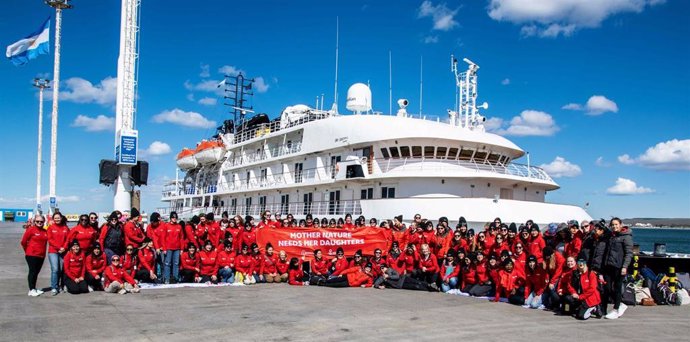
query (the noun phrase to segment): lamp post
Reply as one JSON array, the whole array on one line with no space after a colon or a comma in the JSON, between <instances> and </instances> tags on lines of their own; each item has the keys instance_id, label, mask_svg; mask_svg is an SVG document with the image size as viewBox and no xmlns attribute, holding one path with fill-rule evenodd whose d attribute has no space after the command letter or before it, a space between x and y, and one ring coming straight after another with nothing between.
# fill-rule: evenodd
<instances>
[{"instance_id":1,"label":"lamp post","mask_svg":"<svg viewBox=\"0 0 690 342\"><path fill-rule=\"evenodd\" d=\"M42 154L42 135L43 113L43 93L45 88L50 88L50 80L39 78L35 78L33 85L39 89L39 105L38 128L37 160L37 167L36 190L36 203L35 214L42 214L41 197Z\"/></svg>"}]
</instances>

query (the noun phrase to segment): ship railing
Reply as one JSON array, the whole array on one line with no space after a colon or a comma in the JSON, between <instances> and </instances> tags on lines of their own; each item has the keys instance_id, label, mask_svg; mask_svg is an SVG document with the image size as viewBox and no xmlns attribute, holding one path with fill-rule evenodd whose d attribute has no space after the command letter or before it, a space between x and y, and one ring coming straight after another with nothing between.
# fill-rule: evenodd
<instances>
[{"instance_id":1,"label":"ship railing","mask_svg":"<svg viewBox=\"0 0 690 342\"><path fill-rule=\"evenodd\" d=\"M460 166L478 172L489 172L541 180L549 182L553 182L552 178L542 169L538 167L515 163L511 163L507 165L500 163L491 163L487 161L479 162L475 160L455 160L428 158L391 158L387 159L375 159L382 173L394 171L399 168L403 168L408 170L425 171L439 171L448 170L448 166Z\"/></svg>"},{"instance_id":2,"label":"ship railing","mask_svg":"<svg viewBox=\"0 0 690 342\"><path fill-rule=\"evenodd\" d=\"M334 115L327 111L312 110L307 114L299 119L289 123L286 127L281 127L281 121L275 121L259 125L250 129L244 130L235 134L233 143L235 144L264 136L271 133L279 131L286 128L292 127L313 121L324 119Z\"/></svg>"},{"instance_id":3,"label":"ship railing","mask_svg":"<svg viewBox=\"0 0 690 342\"><path fill-rule=\"evenodd\" d=\"M326 180L332 179L328 174L329 167L321 167L317 168L305 169L295 174L290 171L258 177L259 178L250 178L248 181L246 178L240 179L230 183L223 183L218 187L218 191L224 192L235 191L243 191L256 189L267 188L291 184L304 184L317 183Z\"/></svg>"},{"instance_id":4,"label":"ship railing","mask_svg":"<svg viewBox=\"0 0 690 342\"><path fill-rule=\"evenodd\" d=\"M293 143L280 145L272 148L268 150L268 155L264 149L258 152L254 152L246 154L243 156L238 154L230 160L228 162L229 166L240 166L240 165L252 163L272 158L276 158L282 156L296 153L301 151L302 143L300 142L291 142Z\"/></svg>"},{"instance_id":5,"label":"ship railing","mask_svg":"<svg viewBox=\"0 0 690 342\"><path fill-rule=\"evenodd\" d=\"M229 206L223 206L205 207L208 212L212 212L216 215L220 215L225 211L231 216L239 215L243 216L248 215L254 216L257 220L260 215L267 210L273 213L281 213L283 219L289 214L299 217L308 214L312 214L314 218L333 217L340 217L348 213L355 215L361 215L362 211L360 203L360 200L342 200L338 201L323 201L301 202L260 204Z\"/></svg>"}]
</instances>

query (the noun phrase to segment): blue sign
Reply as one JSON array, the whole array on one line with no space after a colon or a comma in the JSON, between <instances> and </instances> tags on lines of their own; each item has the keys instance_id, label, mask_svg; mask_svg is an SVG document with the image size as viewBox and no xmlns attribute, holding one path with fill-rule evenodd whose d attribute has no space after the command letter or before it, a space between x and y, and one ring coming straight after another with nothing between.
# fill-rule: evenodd
<instances>
[{"instance_id":1,"label":"blue sign","mask_svg":"<svg viewBox=\"0 0 690 342\"><path fill-rule=\"evenodd\" d=\"M50 197L49 203L50 201L50 207L52 208L56 208L56 197Z\"/></svg>"},{"instance_id":2,"label":"blue sign","mask_svg":"<svg viewBox=\"0 0 690 342\"><path fill-rule=\"evenodd\" d=\"M119 164L130 165L137 165L137 149L138 131L130 131L128 132L122 132L120 136L119 143L116 149L116 159Z\"/></svg>"}]
</instances>

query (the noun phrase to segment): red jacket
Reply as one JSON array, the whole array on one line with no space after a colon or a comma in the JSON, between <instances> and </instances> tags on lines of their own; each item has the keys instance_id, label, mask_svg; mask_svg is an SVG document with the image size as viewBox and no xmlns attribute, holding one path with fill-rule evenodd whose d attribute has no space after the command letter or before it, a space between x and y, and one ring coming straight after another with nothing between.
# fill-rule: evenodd
<instances>
[{"instance_id":1,"label":"red jacket","mask_svg":"<svg viewBox=\"0 0 690 342\"><path fill-rule=\"evenodd\" d=\"M566 295L570 293L568 290L568 285L571 281L572 276L573 272L577 272L577 270L575 269L564 269L564 270L561 276L561 280L558 285L557 292L560 295Z\"/></svg>"},{"instance_id":2,"label":"red jacket","mask_svg":"<svg viewBox=\"0 0 690 342\"><path fill-rule=\"evenodd\" d=\"M121 268L127 273L131 275L135 270L135 269L138 265L138 259L137 255L133 254L129 254L125 253L125 254L121 256L120 265Z\"/></svg>"},{"instance_id":3,"label":"red jacket","mask_svg":"<svg viewBox=\"0 0 690 342\"><path fill-rule=\"evenodd\" d=\"M256 233L255 229L250 230L248 231L245 229L240 232L238 246L241 248L242 245L245 244L249 247L254 243L256 243Z\"/></svg>"},{"instance_id":4,"label":"red jacket","mask_svg":"<svg viewBox=\"0 0 690 342\"><path fill-rule=\"evenodd\" d=\"M219 222L218 221L214 221L208 222L207 220L207 239L209 239L212 243L214 245L218 244L222 237L221 234L222 233Z\"/></svg>"},{"instance_id":5,"label":"red jacket","mask_svg":"<svg viewBox=\"0 0 690 342\"><path fill-rule=\"evenodd\" d=\"M460 270L460 266L456 264L452 265L453 269L449 274L448 269L451 265L448 265L446 261L444 261L440 269L440 272L441 280L448 280L453 277L457 278L459 276Z\"/></svg>"},{"instance_id":6,"label":"red jacket","mask_svg":"<svg viewBox=\"0 0 690 342\"><path fill-rule=\"evenodd\" d=\"M406 273L410 273L414 271L417 267L417 263L419 259L419 255L416 251L411 254L406 253L408 252L403 253L400 257L401 259L401 263L403 266L403 271Z\"/></svg>"},{"instance_id":7,"label":"red jacket","mask_svg":"<svg viewBox=\"0 0 690 342\"><path fill-rule=\"evenodd\" d=\"M125 222L124 229L125 245L131 244L135 249L139 248L145 237L144 232L142 228L135 225L132 221Z\"/></svg>"},{"instance_id":8,"label":"red jacket","mask_svg":"<svg viewBox=\"0 0 690 342\"><path fill-rule=\"evenodd\" d=\"M524 274L527 267L527 254L524 252L520 254L514 254L513 253L512 258L514 261L514 266L516 270Z\"/></svg>"},{"instance_id":9,"label":"red jacket","mask_svg":"<svg viewBox=\"0 0 690 342\"><path fill-rule=\"evenodd\" d=\"M527 246L525 246L526 250L528 251L530 255L534 255L540 263L543 259L543 250L546 245L544 240L542 236L538 235L536 238L530 237Z\"/></svg>"},{"instance_id":10,"label":"red jacket","mask_svg":"<svg viewBox=\"0 0 690 342\"><path fill-rule=\"evenodd\" d=\"M252 267L251 272L259 274L259 273L263 267L264 260L263 253L259 252L258 254L252 254Z\"/></svg>"},{"instance_id":11,"label":"red jacket","mask_svg":"<svg viewBox=\"0 0 690 342\"><path fill-rule=\"evenodd\" d=\"M226 252L225 250L221 250L217 255L217 263L216 267L218 271L219 271L227 266L228 267L232 269L236 268L235 267L235 262L236 256L234 252L230 251L231 252Z\"/></svg>"},{"instance_id":12,"label":"red jacket","mask_svg":"<svg viewBox=\"0 0 690 342\"><path fill-rule=\"evenodd\" d=\"M252 267L254 263L254 259L251 255L247 254L241 254L236 257L235 266L236 264L236 271L241 272L247 274L251 274L253 270L252 271Z\"/></svg>"},{"instance_id":13,"label":"red jacket","mask_svg":"<svg viewBox=\"0 0 690 342\"><path fill-rule=\"evenodd\" d=\"M333 273L332 274L333 276L337 276L343 274L341 273L347 269L348 269L349 264L346 258L342 257L344 258L338 259L336 257L336 260L331 262L331 267L335 267L335 269Z\"/></svg>"},{"instance_id":14,"label":"red jacket","mask_svg":"<svg viewBox=\"0 0 690 342\"><path fill-rule=\"evenodd\" d=\"M198 253L199 257L200 273L203 276L211 276L216 274L217 253L215 250L209 251L203 250Z\"/></svg>"},{"instance_id":15,"label":"red jacket","mask_svg":"<svg viewBox=\"0 0 690 342\"><path fill-rule=\"evenodd\" d=\"M241 249L241 245L239 245L239 239L240 229L236 228L232 228L228 227L225 231L227 235L229 233L232 237L232 250L234 251L238 251Z\"/></svg>"},{"instance_id":16,"label":"red jacket","mask_svg":"<svg viewBox=\"0 0 690 342\"><path fill-rule=\"evenodd\" d=\"M93 276L100 276L104 270L106 266L106 258L104 253L100 253L97 257L92 253L87 256L85 261L86 265L86 271L90 273Z\"/></svg>"},{"instance_id":17,"label":"red jacket","mask_svg":"<svg viewBox=\"0 0 690 342\"><path fill-rule=\"evenodd\" d=\"M534 270L527 269L525 273L525 298L526 300L533 291L537 296L542 294L548 285L546 272L540 264L537 264Z\"/></svg>"},{"instance_id":18,"label":"red jacket","mask_svg":"<svg viewBox=\"0 0 690 342\"><path fill-rule=\"evenodd\" d=\"M79 278L83 278L85 273L85 266L86 264L84 254L81 250L78 254L74 254L71 250L66 253L64 257L64 275L73 280Z\"/></svg>"},{"instance_id":19,"label":"red jacket","mask_svg":"<svg viewBox=\"0 0 690 342\"><path fill-rule=\"evenodd\" d=\"M565 262L565 258L559 252L555 251L551 257L551 258L555 258L555 266L553 269L549 269L547 265L546 270L547 275L548 273L549 284L555 285L560 279L562 274Z\"/></svg>"},{"instance_id":20,"label":"red jacket","mask_svg":"<svg viewBox=\"0 0 690 342\"><path fill-rule=\"evenodd\" d=\"M367 261L372 264L372 273L374 277L375 278L376 278L382 275L381 269L381 265L387 265L387 258L382 256L377 260L376 261L375 257L372 257Z\"/></svg>"},{"instance_id":21,"label":"red jacket","mask_svg":"<svg viewBox=\"0 0 690 342\"><path fill-rule=\"evenodd\" d=\"M350 287L358 287L364 285L364 287L371 287L373 284L373 280L372 276L364 272L363 268L357 267L353 267L345 270L340 274L347 277L348 283Z\"/></svg>"},{"instance_id":22,"label":"red jacket","mask_svg":"<svg viewBox=\"0 0 690 342\"><path fill-rule=\"evenodd\" d=\"M105 268L104 277L104 282L105 280L104 286L108 288L109 284L116 281L121 284L128 283L135 286L136 282L135 279L130 275L125 272L122 268L111 265Z\"/></svg>"},{"instance_id":23,"label":"red jacket","mask_svg":"<svg viewBox=\"0 0 690 342\"><path fill-rule=\"evenodd\" d=\"M477 266L474 264L468 265L470 266L464 265L462 267L462 280L460 288L463 288L468 285L473 285L477 283L479 276L478 278ZM460 269L460 266L458 266L458 269Z\"/></svg>"},{"instance_id":24,"label":"red jacket","mask_svg":"<svg viewBox=\"0 0 690 342\"><path fill-rule=\"evenodd\" d=\"M303 272L301 267L298 269L290 269L288 272L288 284L290 285L301 286L304 284L301 280L303 276Z\"/></svg>"},{"instance_id":25,"label":"red jacket","mask_svg":"<svg viewBox=\"0 0 690 342\"><path fill-rule=\"evenodd\" d=\"M278 273L282 275L288 273L289 263L288 259L284 260L284 261L279 258L276 264L276 266Z\"/></svg>"},{"instance_id":26,"label":"red jacket","mask_svg":"<svg viewBox=\"0 0 690 342\"><path fill-rule=\"evenodd\" d=\"M182 226L178 223L167 223L162 227L157 229L162 229L162 232L160 234L160 241L161 247L164 251L175 250L183 250L185 246L184 245L184 232Z\"/></svg>"},{"instance_id":27,"label":"red jacket","mask_svg":"<svg viewBox=\"0 0 690 342\"><path fill-rule=\"evenodd\" d=\"M65 225L56 225L54 224L49 226L47 230L48 244L48 253L57 253L61 248L68 249L67 247L68 241L67 237L69 234L69 228Z\"/></svg>"},{"instance_id":28,"label":"red jacket","mask_svg":"<svg viewBox=\"0 0 690 342\"><path fill-rule=\"evenodd\" d=\"M160 222L155 226L152 224L147 225L146 232L146 236L150 238L153 241L154 249L162 249L163 239L163 235L165 231L167 223Z\"/></svg>"},{"instance_id":29,"label":"red jacket","mask_svg":"<svg viewBox=\"0 0 690 342\"><path fill-rule=\"evenodd\" d=\"M434 254L430 254L427 258L422 257L421 255L418 261L418 267L421 271L423 267L427 269L425 272L432 273L436 273L439 271L438 264L438 260L432 255Z\"/></svg>"},{"instance_id":30,"label":"red jacket","mask_svg":"<svg viewBox=\"0 0 690 342\"><path fill-rule=\"evenodd\" d=\"M323 258L319 259L321 260L315 260L317 259L312 260L311 265L311 270L314 275L325 276L329 275L328 274L328 261Z\"/></svg>"},{"instance_id":31,"label":"red jacket","mask_svg":"<svg viewBox=\"0 0 690 342\"><path fill-rule=\"evenodd\" d=\"M516 290L520 287L524 285L525 281L523 277L517 271L516 273L513 269L512 273L502 269L498 273L498 277L496 283L496 291L495 300L499 299L502 294L505 298L509 296L512 290Z\"/></svg>"},{"instance_id":32,"label":"red jacket","mask_svg":"<svg viewBox=\"0 0 690 342\"><path fill-rule=\"evenodd\" d=\"M138 260L138 270L146 270L150 272L153 271L155 274L155 269L156 255L155 251L149 248L144 248L139 251L137 256Z\"/></svg>"},{"instance_id":33,"label":"red jacket","mask_svg":"<svg viewBox=\"0 0 690 342\"><path fill-rule=\"evenodd\" d=\"M453 239L454 235L452 231L448 230L445 235L439 235L437 232L436 236L436 244L433 249L434 253L433 253L436 257L441 259L446 257L447 252L449 248L451 240Z\"/></svg>"},{"instance_id":34,"label":"red jacket","mask_svg":"<svg viewBox=\"0 0 690 342\"><path fill-rule=\"evenodd\" d=\"M474 265L474 270L475 268L477 282L480 284L483 284L492 279L490 279L490 275L487 266L485 262L483 262Z\"/></svg>"},{"instance_id":35,"label":"red jacket","mask_svg":"<svg viewBox=\"0 0 690 342\"><path fill-rule=\"evenodd\" d=\"M398 272L399 274L403 274L404 270L405 270L404 263L404 257L403 259L404 254L400 254L396 257L394 257L390 254L388 254L387 257L388 266L392 268Z\"/></svg>"},{"instance_id":36,"label":"red jacket","mask_svg":"<svg viewBox=\"0 0 690 342\"><path fill-rule=\"evenodd\" d=\"M456 255L460 248L462 248L467 252L469 252L469 245L466 239L462 238L460 240L456 240L453 238L449 240L448 247L447 251L448 250L453 250Z\"/></svg>"},{"instance_id":37,"label":"red jacket","mask_svg":"<svg viewBox=\"0 0 690 342\"><path fill-rule=\"evenodd\" d=\"M26 256L30 256L42 258L45 258L47 248L48 236L46 230L32 225L26 229L23 235L20 243L24 251Z\"/></svg>"},{"instance_id":38,"label":"red jacket","mask_svg":"<svg viewBox=\"0 0 690 342\"><path fill-rule=\"evenodd\" d=\"M263 262L261 263L260 274L272 274L277 273L277 267L276 267L278 260L278 256L274 254L269 256L270 255L264 254L263 257Z\"/></svg>"},{"instance_id":39,"label":"red jacket","mask_svg":"<svg viewBox=\"0 0 690 342\"><path fill-rule=\"evenodd\" d=\"M190 243L194 244L196 247L198 251L199 247L199 242L195 234L195 230L193 224L189 223L187 223L184 228L184 234L185 238L183 243L182 244L183 248L180 249L186 249L187 244Z\"/></svg>"},{"instance_id":40,"label":"red jacket","mask_svg":"<svg viewBox=\"0 0 690 342\"><path fill-rule=\"evenodd\" d=\"M588 307L592 307L600 304L601 302L600 294L597 288L598 281L597 277L596 272L590 270L586 273L580 275L580 282L581 290L578 294L580 300L584 301ZM570 294L577 293L576 289L572 287L571 280L567 284L568 291Z\"/></svg>"},{"instance_id":41,"label":"red jacket","mask_svg":"<svg viewBox=\"0 0 690 342\"><path fill-rule=\"evenodd\" d=\"M193 257L188 253L190 252L185 252L181 254L180 259L180 269L183 270L195 271L195 277L199 273L195 270L198 269L200 265L199 262L199 257L197 253L195 253Z\"/></svg>"},{"instance_id":42,"label":"red jacket","mask_svg":"<svg viewBox=\"0 0 690 342\"><path fill-rule=\"evenodd\" d=\"M79 243L80 247L86 254L90 254L92 250L93 244L98 240L97 231L90 226L85 226L78 225L69 230L66 243L70 243L76 239Z\"/></svg>"},{"instance_id":43,"label":"red jacket","mask_svg":"<svg viewBox=\"0 0 690 342\"><path fill-rule=\"evenodd\" d=\"M577 258L582 246L582 232L578 230L578 232L572 237L571 241L565 244L564 249L564 253L566 258L571 256L575 258Z\"/></svg>"}]
</instances>

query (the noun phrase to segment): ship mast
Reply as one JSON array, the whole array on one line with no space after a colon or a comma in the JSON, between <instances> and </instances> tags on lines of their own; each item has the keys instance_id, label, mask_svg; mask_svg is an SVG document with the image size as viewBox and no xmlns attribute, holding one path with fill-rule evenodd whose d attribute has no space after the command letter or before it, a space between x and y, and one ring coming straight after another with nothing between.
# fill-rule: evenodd
<instances>
[{"instance_id":1,"label":"ship mast","mask_svg":"<svg viewBox=\"0 0 690 342\"><path fill-rule=\"evenodd\" d=\"M463 72L458 72L457 64L457 60L451 55L451 70L455 75L457 94L458 92L457 103L457 107L453 110L458 116L458 123L452 122L450 124L472 129L478 126L485 120L480 114L479 116L478 108L488 109L488 103L484 102L481 106L476 106L476 100L478 95L477 84L477 73L479 66L467 58L463 58L463 61L468 64L468 69ZM454 115L451 114L451 121L454 121Z\"/></svg>"}]
</instances>

